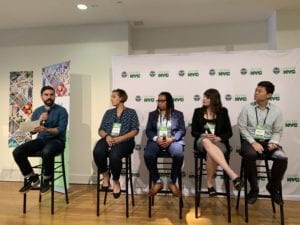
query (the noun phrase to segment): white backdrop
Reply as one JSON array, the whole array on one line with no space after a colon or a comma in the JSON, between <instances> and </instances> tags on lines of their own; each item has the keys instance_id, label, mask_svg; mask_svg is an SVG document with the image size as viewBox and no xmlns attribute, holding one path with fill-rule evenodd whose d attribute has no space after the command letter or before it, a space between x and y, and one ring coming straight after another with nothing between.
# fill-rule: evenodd
<instances>
[{"instance_id":1,"label":"white backdrop","mask_svg":"<svg viewBox=\"0 0 300 225\"><path fill-rule=\"evenodd\" d=\"M145 129L148 113L156 108L156 98L161 91L168 91L173 95L175 102L175 108L184 113L187 130L186 136L185 159L183 168L184 174L184 194L189 195L194 194L194 177L193 139L190 133L190 125L194 109L202 105L203 92L209 88L215 88L220 91L223 105L228 108L234 134L230 141L233 148L230 163L236 172L239 172L240 164L240 157L238 153L240 146L237 124L237 118L243 106L253 100L254 90L259 81L268 80L275 84L275 92L271 101L281 108L285 121L285 128L281 142L289 158L288 169L283 181L283 191L286 199L300 199L300 193L299 184L300 180L299 169L300 154L298 154L299 138L299 102L298 97L300 61L300 49L280 51L253 51L231 52L213 52L179 55L155 55L121 56L112 57L112 89L121 88L126 90L129 96L126 106L133 108L137 111L140 122L140 132L136 139L136 146L133 156L133 170L135 177L134 186L137 193L148 191L148 176L143 157L144 149L146 142ZM266 180L260 179L261 190L265 191ZM223 188L221 180L217 180L217 189Z\"/></svg>"}]
</instances>

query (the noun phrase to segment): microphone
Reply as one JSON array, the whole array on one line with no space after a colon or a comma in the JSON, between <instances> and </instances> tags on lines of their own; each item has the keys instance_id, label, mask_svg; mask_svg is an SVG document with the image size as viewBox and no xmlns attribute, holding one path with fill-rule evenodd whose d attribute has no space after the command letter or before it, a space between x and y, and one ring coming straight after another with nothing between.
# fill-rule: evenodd
<instances>
[{"instance_id":1,"label":"microphone","mask_svg":"<svg viewBox=\"0 0 300 225\"><path fill-rule=\"evenodd\" d=\"M46 105L44 107L46 114L47 112L48 116L51 110L51 107L50 107ZM41 123L41 125L45 126L44 125L46 121L47 120L42 120Z\"/></svg>"},{"instance_id":2,"label":"microphone","mask_svg":"<svg viewBox=\"0 0 300 225\"><path fill-rule=\"evenodd\" d=\"M163 134L163 139L162 137L163 141L166 141L166 134Z\"/></svg>"}]
</instances>

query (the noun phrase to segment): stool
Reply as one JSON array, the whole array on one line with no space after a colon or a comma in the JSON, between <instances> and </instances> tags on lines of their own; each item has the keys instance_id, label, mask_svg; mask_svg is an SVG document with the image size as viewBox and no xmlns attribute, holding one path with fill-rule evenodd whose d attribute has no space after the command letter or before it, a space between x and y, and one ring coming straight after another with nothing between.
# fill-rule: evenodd
<instances>
[{"instance_id":1,"label":"stool","mask_svg":"<svg viewBox=\"0 0 300 225\"><path fill-rule=\"evenodd\" d=\"M67 205L69 202L67 186L65 168L64 157L64 153L63 151L60 155L61 158L60 161L54 161L54 173L51 179L51 214L54 214L54 187L55 181L63 177L64 188L65 192L65 200ZM39 174L41 182L43 182L44 170L43 164L39 164L35 166L32 166L33 169L37 169L40 170L40 174ZM23 213L26 214L27 193L25 192L23 195ZM29 156L30 157L42 157L40 152L36 152L36 153ZM41 202L42 198L41 191L39 194L39 202ZM41 188L37 187L32 189L33 190L41 190L39 189ZM26 179L24 179L24 186L26 183ZM55 174L59 174L56 177ZM61 170L57 169L61 168Z\"/></svg>"},{"instance_id":2,"label":"stool","mask_svg":"<svg viewBox=\"0 0 300 225\"><path fill-rule=\"evenodd\" d=\"M131 195L132 205L133 206L135 205L134 200L133 186L132 179L132 171L131 158L131 154L128 155L122 159L122 166L121 175L125 175L125 189L126 190L122 189L121 190L122 193L126 193L126 217L129 217L129 199L128 186L128 182L130 182ZM97 172L97 207L96 212L98 217L100 214L100 192L102 191L100 185L100 173L98 169ZM106 205L107 195L108 192L112 192L111 188L110 190L105 190L104 193L104 205ZM108 171L109 173L110 175L110 166ZM123 160L124 158L125 160L125 161Z\"/></svg>"},{"instance_id":3,"label":"stool","mask_svg":"<svg viewBox=\"0 0 300 225\"><path fill-rule=\"evenodd\" d=\"M205 154L196 150L194 151L195 167L195 218L198 218L198 209L200 206L201 194L208 194L208 191L203 191L201 190L202 184L202 177L203 175L207 175L206 170L206 163L204 162ZM229 178L227 174L226 174L224 170L217 169L216 172L216 176L223 177L224 177L225 188L225 192L217 192L217 195L226 196L227 198L227 215L228 221L230 224L231 220L231 215L230 194L230 187ZM229 164L229 159L230 153L229 151L226 155L225 153L225 158L228 164ZM197 174L199 170L200 174ZM200 162L200 167L199 164L199 160Z\"/></svg>"},{"instance_id":4,"label":"stool","mask_svg":"<svg viewBox=\"0 0 300 225\"><path fill-rule=\"evenodd\" d=\"M248 195L247 190L247 172L245 169L245 162L243 158L242 159L242 160L240 172L240 177L244 177L245 184L244 185L244 196L245 204L244 208L245 212L245 221L247 224L249 220L248 215L248 204L246 200ZM258 164L256 165L258 169L257 173L260 178L267 179L269 183L270 182L271 172L269 165L268 159L257 159L257 161L264 161L264 165ZM264 195L262 194L258 194L258 198L267 198L271 199L272 209L273 209L273 213L276 213L274 201L273 200L269 194ZM283 205L280 205L280 209L281 225L284 225L284 214ZM236 210L240 209L239 208L239 204L240 198L241 189L238 193L237 197ZM280 183L279 191L282 198L282 185ZM262 171L260 170L263 169Z\"/></svg>"},{"instance_id":5,"label":"stool","mask_svg":"<svg viewBox=\"0 0 300 225\"><path fill-rule=\"evenodd\" d=\"M162 171L161 173L162 170L169 171L164 174L169 175L171 174L171 170L172 162L157 162L158 170L160 173L161 175ZM152 205L153 207L154 205L154 195L153 197L149 196L148 199L148 217L151 218ZM172 158L170 154L167 150L163 149L159 154L157 157L158 158L166 158L170 159ZM183 198L182 196L182 194L179 198L179 218L182 219ZM180 192L182 193L182 177L181 172L178 177L178 181L179 187ZM149 190L150 190L153 184L153 182L150 173L149 174ZM169 190L161 190L157 193L171 194L173 193ZM166 168L162 167L165 165L169 166Z\"/></svg>"}]
</instances>

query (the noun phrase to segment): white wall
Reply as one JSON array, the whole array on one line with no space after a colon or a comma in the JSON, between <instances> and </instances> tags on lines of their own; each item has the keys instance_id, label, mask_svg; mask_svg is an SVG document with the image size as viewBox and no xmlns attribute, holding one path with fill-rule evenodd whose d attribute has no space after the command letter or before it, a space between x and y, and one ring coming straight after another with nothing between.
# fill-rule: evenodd
<instances>
[{"instance_id":1,"label":"white wall","mask_svg":"<svg viewBox=\"0 0 300 225\"><path fill-rule=\"evenodd\" d=\"M284 11L286 10L282 11L278 11L277 14L277 48L280 49L299 48L300 46L300 22L299 24L300 18L300 10L290 10Z\"/></svg>"},{"instance_id":2,"label":"white wall","mask_svg":"<svg viewBox=\"0 0 300 225\"><path fill-rule=\"evenodd\" d=\"M133 30L133 54L144 54L167 53L175 53L182 52L180 53L207 51L242 50L269 49L268 25L269 26L268 21L257 21L259 22L232 24L226 24L206 25L186 27L164 28L159 28L137 29Z\"/></svg>"},{"instance_id":3,"label":"white wall","mask_svg":"<svg viewBox=\"0 0 300 225\"><path fill-rule=\"evenodd\" d=\"M267 21L268 23L268 37L269 49L273 49L273 50L277 49L277 17L277 13L275 10L270 17L269 17Z\"/></svg>"},{"instance_id":4,"label":"white wall","mask_svg":"<svg viewBox=\"0 0 300 225\"><path fill-rule=\"evenodd\" d=\"M8 121L9 71L34 70L34 90L33 103L35 108L41 104L39 93L41 86L41 68L45 66L61 62L67 60L71 60L71 75L70 132L71 141L70 154L70 182L87 183L93 171L91 166L92 158L92 149L98 138L97 132L100 119L110 104L111 76L111 56L116 55L128 55L128 24L112 24L110 25L97 25L47 28L16 30L0 30L0 94L1 98L0 105L1 110L0 119L0 180L17 180L21 178L19 171L13 160L11 153L13 149L8 149Z\"/></svg>"}]
</instances>

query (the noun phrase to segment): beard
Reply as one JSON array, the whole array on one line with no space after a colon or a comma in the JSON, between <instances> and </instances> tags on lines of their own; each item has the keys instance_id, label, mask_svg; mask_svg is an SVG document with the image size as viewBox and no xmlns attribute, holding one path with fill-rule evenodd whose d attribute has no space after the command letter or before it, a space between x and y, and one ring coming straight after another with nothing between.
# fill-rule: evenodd
<instances>
[{"instance_id":1,"label":"beard","mask_svg":"<svg viewBox=\"0 0 300 225\"><path fill-rule=\"evenodd\" d=\"M43 101L45 105L50 106L52 106L54 104L54 100L50 99L46 99L48 100Z\"/></svg>"}]
</instances>

